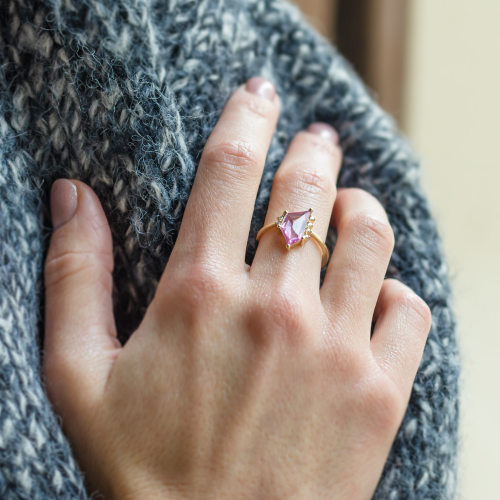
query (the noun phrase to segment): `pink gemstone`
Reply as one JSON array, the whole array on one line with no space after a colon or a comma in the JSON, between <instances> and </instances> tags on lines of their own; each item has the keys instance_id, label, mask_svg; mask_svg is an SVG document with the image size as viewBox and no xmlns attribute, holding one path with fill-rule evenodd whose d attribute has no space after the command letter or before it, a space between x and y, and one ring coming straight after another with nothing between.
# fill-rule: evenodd
<instances>
[{"instance_id":1,"label":"pink gemstone","mask_svg":"<svg viewBox=\"0 0 500 500\"><path fill-rule=\"evenodd\" d=\"M310 215L310 211L303 212L288 213L284 218L280 228L287 244L291 246L301 240L304 234Z\"/></svg>"}]
</instances>

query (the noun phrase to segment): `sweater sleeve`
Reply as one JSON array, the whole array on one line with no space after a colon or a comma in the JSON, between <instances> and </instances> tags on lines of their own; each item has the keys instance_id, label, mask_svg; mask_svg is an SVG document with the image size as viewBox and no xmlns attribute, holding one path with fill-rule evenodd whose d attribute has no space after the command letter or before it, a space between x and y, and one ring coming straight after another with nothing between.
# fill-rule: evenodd
<instances>
[{"instance_id":1,"label":"sweater sleeve","mask_svg":"<svg viewBox=\"0 0 500 500\"><path fill-rule=\"evenodd\" d=\"M81 477L72 459L67 442L51 409L42 386L40 370L39 331L41 320L41 287L43 251L40 192L33 184L34 161L28 155L17 147L16 136L8 124L0 106L0 498L5 500L45 498L64 499L86 498Z\"/></svg>"}]
</instances>

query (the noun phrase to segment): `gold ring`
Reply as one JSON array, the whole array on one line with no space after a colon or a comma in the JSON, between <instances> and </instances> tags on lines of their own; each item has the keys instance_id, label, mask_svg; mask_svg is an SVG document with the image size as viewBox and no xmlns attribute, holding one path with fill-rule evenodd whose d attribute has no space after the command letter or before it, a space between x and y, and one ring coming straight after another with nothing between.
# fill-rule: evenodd
<instances>
[{"instance_id":1,"label":"gold ring","mask_svg":"<svg viewBox=\"0 0 500 500\"><path fill-rule=\"evenodd\" d=\"M312 215L313 210L311 207L308 211L290 213L286 210L278 217L276 222L267 225L261 228L257 235L256 240L259 241L263 234L269 230L274 228L279 230L282 234L285 240L287 251L293 247L299 245L303 245L311 238L318 244L322 252L322 268L326 265L329 259L329 251L322 239L315 233L312 230L315 219Z\"/></svg>"}]
</instances>

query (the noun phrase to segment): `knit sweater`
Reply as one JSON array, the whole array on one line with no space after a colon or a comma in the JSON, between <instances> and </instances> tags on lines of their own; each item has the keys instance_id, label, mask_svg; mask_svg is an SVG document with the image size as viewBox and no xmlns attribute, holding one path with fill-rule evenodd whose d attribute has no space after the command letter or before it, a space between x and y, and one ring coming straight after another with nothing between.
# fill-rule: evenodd
<instances>
[{"instance_id":1,"label":"knit sweater","mask_svg":"<svg viewBox=\"0 0 500 500\"><path fill-rule=\"evenodd\" d=\"M256 248L255 234L264 221L273 177L292 137L313 121L327 122L338 130L344 155L338 186L363 188L379 199L386 209L395 234L395 248L387 274L409 285L432 308L433 324L405 417L395 440L374 498L379 500L414 499L454 499L456 480L458 361L455 330L447 272L435 226L419 184L420 167L408 147L343 58L305 23L297 9L281 0L0 0L0 499L88 499L90 495L44 391L40 373L43 341L43 262L50 234L48 196L52 183L60 177L79 179L91 185L101 200L110 224L114 243L114 304L119 337L124 343L142 319L174 244L203 146L230 94L251 76L261 75L274 82L282 103L281 116L273 138L257 198L247 252L247 263L251 263ZM333 232L328 239L331 247L336 242Z\"/></svg>"}]
</instances>

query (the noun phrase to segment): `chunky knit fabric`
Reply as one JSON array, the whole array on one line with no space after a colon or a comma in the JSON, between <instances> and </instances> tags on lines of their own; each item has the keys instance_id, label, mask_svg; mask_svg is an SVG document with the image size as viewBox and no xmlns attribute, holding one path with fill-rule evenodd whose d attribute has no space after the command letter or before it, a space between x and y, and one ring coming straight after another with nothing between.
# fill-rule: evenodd
<instances>
[{"instance_id":1,"label":"chunky knit fabric","mask_svg":"<svg viewBox=\"0 0 500 500\"><path fill-rule=\"evenodd\" d=\"M43 314L42 266L49 235L48 194L53 181L62 177L80 179L95 189L109 218L115 246L115 310L120 338L125 341L141 320L173 246L202 149L229 95L250 76L261 75L274 81L283 104L281 116L270 150L256 205L247 254L249 264L255 251L255 232L263 224L273 176L293 135L317 119L331 124L339 131L345 156L339 182L340 186L358 186L375 195L385 205L395 232L396 244L388 274L405 282L430 305L434 321L406 416L391 452L374 498L381 500L411 499L446 500L454 497L456 478L457 414L457 350L447 273L434 223L419 185L419 167L405 143L394 131L391 120L378 108L341 56L307 26L296 9L280 0L0 0L0 394L0 499L86 499L90 496L46 396L40 376Z\"/></svg>"}]
</instances>

